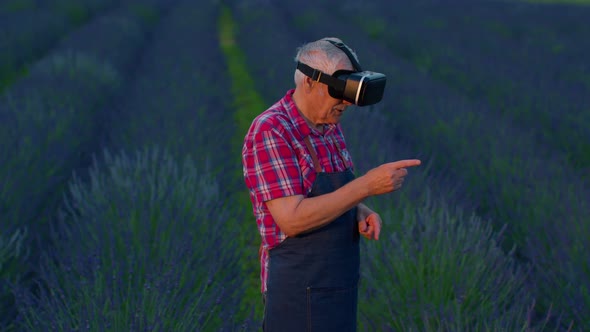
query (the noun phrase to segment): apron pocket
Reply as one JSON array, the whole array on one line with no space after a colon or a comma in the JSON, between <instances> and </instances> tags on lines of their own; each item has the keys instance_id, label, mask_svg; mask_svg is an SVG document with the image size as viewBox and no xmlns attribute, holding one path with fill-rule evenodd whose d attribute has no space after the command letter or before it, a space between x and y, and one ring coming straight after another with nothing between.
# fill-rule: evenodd
<instances>
[{"instance_id":1,"label":"apron pocket","mask_svg":"<svg viewBox=\"0 0 590 332\"><path fill-rule=\"evenodd\" d=\"M307 287L307 322L308 332L325 331L327 332L332 331L344 332L349 331L356 331L357 298L358 294L358 290L356 286L353 287Z\"/></svg>"}]
</instances>

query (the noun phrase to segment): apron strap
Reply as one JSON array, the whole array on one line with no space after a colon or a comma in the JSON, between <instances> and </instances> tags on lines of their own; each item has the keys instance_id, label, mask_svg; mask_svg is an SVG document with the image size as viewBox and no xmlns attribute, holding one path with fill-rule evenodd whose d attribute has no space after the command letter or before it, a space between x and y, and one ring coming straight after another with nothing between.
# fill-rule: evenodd
<instances>
[{"instance_id":1,"label":"apron strap","mask_svg":"<svg viewBox=\"0 0 590 332\"><path fill-rule=\"evenodd\" d=\"M339 153L341 159L345 168L347 168L351 165L348 164L343 151L339 143L336 139L332 138L332 144L335 145Z\"/></svg>"},{"instance_id":2,"label":"apron strap","mask_svg":"<svg viewBox=\"0 0 590 332\"><path fill-rule=\"evenodd\" d=\"M317 173L321 173L322 171L322 169L319 160L315 151L310 141L309 136L306 136L304 139L306 145L312 157L314 165L315 170Z\"/></svg>"}]
</instances>

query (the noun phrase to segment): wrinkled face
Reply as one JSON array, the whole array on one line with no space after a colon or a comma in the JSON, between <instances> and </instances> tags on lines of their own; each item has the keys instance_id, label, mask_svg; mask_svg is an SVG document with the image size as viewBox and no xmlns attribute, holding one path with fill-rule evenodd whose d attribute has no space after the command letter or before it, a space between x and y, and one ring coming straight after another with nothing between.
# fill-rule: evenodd
<instances>
[{"instance_id":1,"label":"wrinkled face","mask_svg":"<svg viewBox=\"0 0 590 332\"><path fill-rule=\"evenodd\" d=\"M317 125L320 124L334 124L339 123L341 117L346 109L351 103L344 100L332 98L329 94L327 85L319 82L313 82L310 95L310 104L312 112L310 120ZM340 66L335 69L337 70L344 69L351 70L352 68L348 66Z\"/></svg>"}]
</instances>

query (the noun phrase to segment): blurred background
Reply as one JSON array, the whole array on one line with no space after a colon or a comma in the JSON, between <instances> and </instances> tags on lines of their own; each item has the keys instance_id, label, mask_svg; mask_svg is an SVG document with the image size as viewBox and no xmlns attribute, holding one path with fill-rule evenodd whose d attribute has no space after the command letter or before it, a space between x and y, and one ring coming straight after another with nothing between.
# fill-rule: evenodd
<instances>
[{"instance_id":1,"label":"blurred background","mask_svg":"<svg viewBox=\"0 0 590 332\"><path fill-rule=\"evenodd\" d=\"M259 331L262 317L258 254L260 240L241 169L241 143L252 120L292 88L296 48L304 43L329 36L339 37L358 54L362 68L388 75L383 102L370 107L349 107L341 123L358 175L382 163L418 157L424 164L410 172L402 191L368 199L366 203L381 214L384 224L380 241L362 241L358 331L590 331L590 19L590 1L450 0L285 1L249 0L0 0L0 331Z\"/></svg>"}]
</instances>

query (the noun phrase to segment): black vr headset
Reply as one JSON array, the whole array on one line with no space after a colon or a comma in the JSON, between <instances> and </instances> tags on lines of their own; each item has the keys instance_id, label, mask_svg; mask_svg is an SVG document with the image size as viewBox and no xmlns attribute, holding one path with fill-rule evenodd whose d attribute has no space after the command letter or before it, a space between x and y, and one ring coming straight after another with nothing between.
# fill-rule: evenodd
<instances>
[{"instance_id":1,"label":"black vr headset","mask_svg":"<svg viewBox=\"0 0 590 332\"><path fill-rule=\"evenodd\" d=\"M354 71L346 70L338 70L331 75L329 75L300 62L297 63L297 69L307 76L314 80L328 85L328 92L332 98L344 100L359 106L365 106L375 104L382 100L383 95L386 82L386 78L385 74L368 71L363 71L360 65L346 45L340 42L324 39L340 49L345 53L353 65Z\"/></svg>"}]
</instances>

